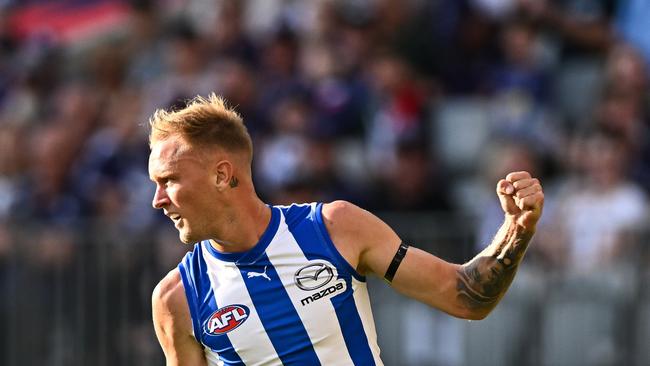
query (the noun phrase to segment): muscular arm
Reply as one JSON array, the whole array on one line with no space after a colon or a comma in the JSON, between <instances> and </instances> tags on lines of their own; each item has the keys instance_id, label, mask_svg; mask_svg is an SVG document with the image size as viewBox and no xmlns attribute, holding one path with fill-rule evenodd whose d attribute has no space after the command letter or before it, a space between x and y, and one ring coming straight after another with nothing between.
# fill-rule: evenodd
<instances>
[{"instance_id":1,"label":"muscular arm","mask_svg":"<svg viewBox=\"0 0 650 366\"><path fill-rule=\"evenodd\" d=\"M498 184L497 191L507 217L492 243L471 261L463 265L449 263L428 253L413 247L409 249L396 273L392 285L398 292L458 317L470 319L482 319L492 310L503 296L513 279L517 268L535 231L535 225L540 214L543 197L539 183L524 172L512 173ZM382 278L401 242L397 234L386 224L374 215L349 203L339 201L323 206L323 216L330 235L337 248L355 269L363 274L371 272Z\"/></svg>"},{"instance_id":2,"label":"muscular arm","mask_svg":"<svg viewBox=\"0 0 650 366\"><path fill-rule=\"evenodd\" d=\"M457 272L457 298L465 307L485 316L492 310L503 296L511 283L530 241L535 233L537 222L541 215L544 198L543 192L538 180L533 178L526 172L511 173L497 184L497 194L505 214L505 221L491 244L471 261L459 268Z\"/></svg>"},{"instance_id":3,"label":"muscular arm","mask_svg":"<svg viewBox=\"0 0 650 366\"><path fill-rule=\"evenodd\" d=\"M491 245L469 262L457 269L456 299L467 308L473 310L480 317L484 317L493 309L503 296L513 280L519 264L534 233L525 230L512 221L506 221L498 232Z\"/></svg>"},{"instance_id":4,"label":"muscular arm","mask_svg":"<svg viewBox=\"0 0 650 366\"><path fill-rule=\"evenodd\" d=\"M153 292L152 299L152 311L155 331L166 358L166 366L208 366L202 348L193 336L191 318L180 274L178 269L174 269L157 285Z\"/></svg>"}]
</instances>

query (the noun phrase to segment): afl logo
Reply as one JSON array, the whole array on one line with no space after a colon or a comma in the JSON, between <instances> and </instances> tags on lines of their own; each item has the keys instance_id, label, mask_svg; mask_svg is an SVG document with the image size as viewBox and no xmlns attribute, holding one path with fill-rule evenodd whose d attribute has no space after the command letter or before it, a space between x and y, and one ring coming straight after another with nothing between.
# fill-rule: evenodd
<instances>
[{"instance_id":1,"label":"afl logo","mask_svg":"<svg viewBox=\"0 0 650 366\"><path fill-rule=\"evenodd\" d=\"M307 291L315 290L324 286L330 282L334 276L334 272L332 268L326 264L322 263L314 263L301 268L294 274L294 283L301 289Z\"/></svg>"},{"instance_id":2,"label":"afl logo","mask_svg":"<svg viewBox=\"0 0 650 366\"><path fill-rule=\"evenodd\" d=\"M204 327L206 332L211 335L219 335L227 333L237 328L245 322L250 313L249 308L244 305L233 304L231 305L225 306L215 311L207 320Z\"/></svg>"}]
</instances>

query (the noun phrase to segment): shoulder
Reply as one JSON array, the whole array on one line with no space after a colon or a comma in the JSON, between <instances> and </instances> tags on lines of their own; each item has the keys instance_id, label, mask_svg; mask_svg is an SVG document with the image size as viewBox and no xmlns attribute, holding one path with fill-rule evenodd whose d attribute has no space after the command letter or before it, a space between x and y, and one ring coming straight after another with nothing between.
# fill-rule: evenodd
<instances>
[{"instance_id":1,"label":"shoulder","mask_svg":"<svg viewBox=\"0 0 650 366\"><path fill-rule=\"evenodd\" d=\"M323 203L321 211L323 221L328 231L332 237L344 235L357 235L362 234L365 230L370 229L380 220L371 213L347 201L338 200L330 203Z\"/></svg>"},{"instance_id":2,"label":"shoulder","mask_svg":"<svg viewBox=\"0 0 650 366\"><path fill-rule=\"evenodd\" d=\"M166 275L154 289L152 297L152 310L154 329L167 360L167 365L206 365L202 347L194 336L192 326L192 322L179 269L175 268Z\"/></svg>"},{"instance_id":3,"label":"shoulder","mask_svg":"<svg viewBox=\"0 0 650 366\"><path fill-rule=\"evenodd\" d=\"M367 228L374 228L377 226L387 226L383 221L371 212L352 203L342 200L338 200L330 203L324 203L322 206L322 213L323 221L329 226L335 226L341 229L346 229L354 231L358 231Z\"/></svg>"},{"instance_id":4,"label":"shoulder","mask_svg":"<svg viewBox=\"0 0 650 366\"><path fill-rule=\"evenodd\" d=\"M349 221L362 218L365 216L372 216L371 213L350 202L341 200L337 200L329 203L323 203L322 208L322 212L323 220L328 224L336 223L338 224L342 224Z\"/></svg>"},{"instance_id":5,"label":"shoulder","mask_svg":"<svg viewBox=\"0 0 650 366\"><path fill-rule=\"evenodd\" d=\"M175 268L166 275L158 284L154 289L152 295L152 310L155 324L165 328L173 328L177 330L191 332L191 319L179 268Z\"/></svg>"},{"instance_id":6,"label":"shoulder","mask_svg":"<svg viewBox=\"0 0 650 366\"><path fill-rule=\"evenodd\" d=\"M389 226L376 216L368 211L346 201L336 201L322 205L322 212L323 221L334 244L349 262L363 274L369 269L366 262L369 257L374 252L383 250L385 245L392 245L399 244L399 239L396 234Z\"/></svg>"},{"instance_id":7,"label":"shoulder","mask_svg":"<svg viewBox=\"0 0 650 366\"><path fill-rule=\"evenodd\" d=\"M179 269L175 268L166 275L157 285L153 290L152 299L153 302L159 305L170 306L180 295L184 296L183 290L184 291L181 277Z\"/></svg>"}]
</instances>

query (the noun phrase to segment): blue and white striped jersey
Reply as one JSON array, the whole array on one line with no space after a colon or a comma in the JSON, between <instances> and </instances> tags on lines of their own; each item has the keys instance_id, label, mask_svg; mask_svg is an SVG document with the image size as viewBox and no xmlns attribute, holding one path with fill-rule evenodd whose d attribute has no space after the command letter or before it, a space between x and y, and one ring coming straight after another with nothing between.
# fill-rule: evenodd
<instances>
[{"instance_id":1,"label":"blue and white striped jersey","mask_svg":"<svg viewBox=\"0 0 650 366\"><path fill-rule=\"evenodd\" d=\"M186 255L179 267L192 318L194 334L204 347L208 365L381 365L375 330L365 279L352 268L335 248L325 227L321 214L321 203L286 206L273 206L270 224L254 248L244 253L218 253L207 240L196 244L194 250Z\"/></svg>"}]
</instances>

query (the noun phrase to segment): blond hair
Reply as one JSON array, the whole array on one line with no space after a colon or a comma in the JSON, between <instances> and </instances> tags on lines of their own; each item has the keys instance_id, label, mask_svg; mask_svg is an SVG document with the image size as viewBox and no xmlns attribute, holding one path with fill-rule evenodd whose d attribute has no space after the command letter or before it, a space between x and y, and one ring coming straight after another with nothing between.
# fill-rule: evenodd
<instances>
[{"instance_id":1,"label":"blond hair","mask_svg":"<svg viewBox=\"0 0 650 366\"><path fill-rule=\"evenodd\" d=\"M149 120L150 128L149 141L150 147L156 142L177 134L184 138L190 145L199 147L218 146L229 152L245 153L250 161L252 157L252 141L240 115L232 108L226 105L226 101L220 96L212 93L206 98L198 96L188 102L184 108L176 111L170 111L162 109L157 109Z\"/></svg>"}]
</instances>

